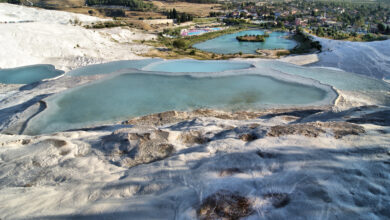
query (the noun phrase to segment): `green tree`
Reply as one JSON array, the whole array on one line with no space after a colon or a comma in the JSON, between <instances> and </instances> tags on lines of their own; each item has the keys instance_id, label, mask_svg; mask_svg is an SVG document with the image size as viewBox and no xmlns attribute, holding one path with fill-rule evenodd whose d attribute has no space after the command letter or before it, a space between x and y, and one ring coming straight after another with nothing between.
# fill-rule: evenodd
<instances>
[{"instance_id":1,"label":"green tree","mask_svg":"<svg viewBox=\"0 0 390 220\"><path fill-rule=\"evenodd\" d=\"M178 16L177 12L175 8L173 8L172 13L172 19L177 19L178 17Z\"/></svg>"},{"instance_id":2,"label":"green tree","mask_svg":"<svg viewBox=\"0 0 390 220\"><path fill-rule=\"evenodd\" d=\"M183 39L177 39L173 41L173 46L180 49L185 49L187 46L187 42Z\"/></svg>"},{"instance_id":3,"label":"green tree","mask_svg":"<svg viewBox=\"0 0 390 220\"><path fill-rule=\"evenodd\" d=\"M379 23L378 26L378 30L383 33L384 31L385 33L386 27L383 23Z\"/></svg>"}]
</instances>

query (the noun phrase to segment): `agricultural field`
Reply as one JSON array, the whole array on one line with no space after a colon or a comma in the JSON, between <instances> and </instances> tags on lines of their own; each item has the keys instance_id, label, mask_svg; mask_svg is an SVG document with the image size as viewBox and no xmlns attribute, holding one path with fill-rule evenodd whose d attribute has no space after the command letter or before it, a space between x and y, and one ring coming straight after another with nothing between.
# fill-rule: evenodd
<instances>
[{"instance_id":1,"label":"agricultural field","mask_svg":"<svg viewBox=\"0 0 390 220\"><path fill-rule=\"evenodd\" d=\"M180 2L172 2L156 1L152 1L152 3L156 6L157 6L158 10L163 11L168 11L174 8L179 12L183 12L197 16L203 17L208 16L210 12L222 11L221 10L220 4L200 4L196 3Z\"/></svg>"}]
</instances>

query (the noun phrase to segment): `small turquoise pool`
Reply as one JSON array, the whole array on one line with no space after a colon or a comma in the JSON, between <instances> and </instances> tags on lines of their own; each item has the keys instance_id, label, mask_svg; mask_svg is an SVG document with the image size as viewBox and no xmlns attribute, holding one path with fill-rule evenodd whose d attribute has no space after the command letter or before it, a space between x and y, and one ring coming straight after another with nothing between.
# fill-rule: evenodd
<instances>
[{"instance_id":1,"label":"small turquoise pool","mask_svg":"<svg viewBox=\"0 0 390 220\"><path fill-rule=\"evenodd\" d=\"M172 72L220 72L230 70L247 69L253 66L249 63L244 62L224 61L213 61L207 60L209 61L187 60L167 60L169 61L156 62L149 65L143 68L143 70L153 71Z\"/></svg>"},{"instance_id":2,"label":"small turquoise pool","mask_svg":"<svg viewBox=\"0 0 390 220\"><path fill-rule=\"evenodd\" d=\"M219 27L215 28L206 28L194 29L190 29L186 31L184 31L180 34L183 36L193 36L202 34L210 32L222 30L222 28L218 28Z\"/></svg>"},{"instance_id":3,"label":"small turquoise pool","mask_svg":"<svg viewBox=\"0 0 390 220\"><path fill-rule=\"evenodd\" d=\"M256 54L256 49L290 49L294 48L297 44L294 40L287 39L288 33L282 32L272 32L265 42L240 42L236 40L236 36L251 35L255 35L264 34L264 31L260 30L249 30L236 33L224 35L210 40L193 45L195 48L209 52L221 54L230 54L237 53L241 52L249 54Z\"/></svg>"},{"instance_id":4,"label":"small turquoise pool","mask_svg":"<svg viewBox=\"0 0 390 220\"><path fill-rule=\"evenodd\" d=\"M35 65L31 66L27 66L15 68L5 69L0 69L0 83L9 84L28 84L39 81L45 79L52 78L60 75L64 73L63 71L55 69L56 68L52 65Z\"/></svg>"},{"instance_id":5,"label":"small turquoise pool","mask_svg":"<svg viewBox=\"0 0 390 220\"><path fill-rule=\"evenodd\" d=\"M92 75L107 74L115 72L124 69L140 69L150 64L155 62L162 61L162 59L142 59L138 60L129 60L117 61L106 63L100 64L90 65L73 70L66 73L66 75L73 76L83 76Z\"/></svg>"},{"instance_id":6,"label":"small turquoise pool","mask_svg":"<svg viewBox=\"0 0 390 220\"><path fill-rule=\"evenodd\" d=\"M187 75L179 75L173 76L152 74L136 71L119 75L77 88L52 96L47 100L48 108L32 119L26 129L25 133L32 134L47 133L72 129L109 122L124 120L133 117L171 110L188 110L200 108L212 108L229 110L252 109L278 105L302 105L322 101L327 94L324 90L310 86L282 81L269 77L257 75L248 75L212 77L195 77Z\"/></svg>"}]
</instances>

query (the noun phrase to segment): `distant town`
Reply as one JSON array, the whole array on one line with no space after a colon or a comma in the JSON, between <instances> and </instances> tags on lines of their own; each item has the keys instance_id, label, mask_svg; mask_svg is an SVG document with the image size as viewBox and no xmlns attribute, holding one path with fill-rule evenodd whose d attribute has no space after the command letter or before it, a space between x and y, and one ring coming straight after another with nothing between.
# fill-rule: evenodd
<instances>
[{"instance_id":1,"label":"distant town","mask_svg":"<svg viewBox=\"0 0 390 220\"><path fill-rule=\"evenodd\" d=\"M93 24L86 27L95 28L100 28L118 26L129 26L155 32L173 33L172 28L182 27L180 30L174 30L174 35L189 36L220 30L221 29L207 29L216 26L226 26L243 25L254 28L294 30L299 27L311 34L321 37L340 40L362 41L385 40L390 34L390 2L368 1L370 2L318 1L227 1L205 0L165 1L119 0L77 0L71 1L11 0L0 0L0 2L6 2L30 6L69 11L97 16L110 17L114 18L115 22L109 22ZM190 28L194 24L206 29L196 30L181 30L185 28Z\"/></svg>"},{"instance_id":2,"label":"distant town","mask_svg":"<svg viewBox=\"0 0 390 220\"><path fill-rule=\"evenodd\" d=\"M386 39L386 37L377 35L390 35L390 9L388 5L377 3L354 3L338 2L308 1L284 1L275 3L269 2L251 2L233 3L225 4L226 13L220 13L216 12L210 13L210 16L217 16L223 19L228 23L233 23L246 22L260 25L267 28L274 27L292 30L297 27L301 27L305 29L310 33L322 37L326 37L334 39L345 39L356 38L362 34L362 40L372 40L380 38Z\"/></svg>"}]
</instances>

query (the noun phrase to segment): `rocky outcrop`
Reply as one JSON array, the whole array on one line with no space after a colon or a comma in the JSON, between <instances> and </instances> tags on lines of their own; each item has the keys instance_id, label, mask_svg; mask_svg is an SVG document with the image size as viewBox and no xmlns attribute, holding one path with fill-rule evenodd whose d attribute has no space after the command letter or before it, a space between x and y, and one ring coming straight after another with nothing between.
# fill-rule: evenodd
<instances>
[{"instance_id":1,"label":"rocky outcrop","mask_svg":"<svg viewBox=\"0 0 390 220\"><path fill-rule=\"evenodd\" d=\"M358 135L365 132L364 128L361 126L346 122L316 122L314 123L306 123L298 124L280 125L272 126L268 132L267 131L267 136L277 137L281 136L290 135L303 135L309 137L316 137L329 131L333 133L334 137L337 139L341 138L347 135Z\"/></svg>"},{"instance_id":2,"label":"rocky outcrop","mask_svg":"<svg viewBox=\"0 0 390 220\"><path fill-rule=\"evenodd\" d=\"M231 176L237 173L243 173L243 171L241 169L237 168L229 168L221 170L219 174L221 177L230 176Z\"/></svg>"},{"instance_id":3,"label":"rocky outcrop","mask_svg":"<svg viewBox=\"0 0 390 220\"><path fill-rule=\"evenodd\" d=\"M264 199L270 201L272 205L276 208L281 208L289 204L290 200L290 198L288 194L286 193L267 193L263 195Z\"/></svg>"},{"instance_id":4,"label":"rocky outcrop","mask_svg":"<svg viewBox=\"0 0 390 220\"><path fill-rule=\"evenodd\" d=\"M360 124L368 124L366 123L373 124L383 126L390 126L390 110L386 110L384 111L379 111L374 113L366 114L358 118L354 118L347 120L348 122Z\"/></svg>"},{"instance_id":5,"label":"rocky outcrop","mask_svg":"<svg viewBox=\"0 0 390 220\"><path fill-rule=\"evenodd\" d=\"M190 117L187 112L173 111L168 111L166 112L158 113L140 117L136 117L132 119L122 122L122 124L146 125L151 125L158 126L166 124L169 124L185 120L190 119Z\"/></svg>"},{"instance_id":6,"label":"rocky outcrop","mask_svg":"<svg viewBox=\"0 0 390 220\"><path fill-rule=\"evenodd\" d=\"M362 126L351 123L345 122L324 122L320 124L325 128L331 129L335 138L338 139L348 135L358 135L364 133L365 133L365 129Z\"/></svg>"},{"instance_id":7,"label":"rocky outcrop","mask_svg":"<svg viewBox=\"0 0 390 220\"><path fill-rule=\"evenodd\" d=\"M220 190L206 198L203 202L198 210L198 214L199 218L203 220L226 219L238 219L244 217L249 216L253 211L250 200L247 198L240 195L239 194L224 190Z\"/></svg>"},{"instance_id":8,"label":"rocky outcrop","mask_svg":"<svg viewBox=\"0 0 390 220\"><path fill-rule=\"evenodd\" d=\"M325 130L322 129L318 127L313 124L294 124L290 125L279 125L271 127L270 131L267 134L267 136L277 137L281 136L290 135L303 135L309 137L316 137L320 134L325 133Z\"/></svg>"},{"instance_id":9,"label":"rocky outcrop","mask_svg":"<svg viewBox=\"0 0 390 220\"><path fill-rule=\"evenodd\" d=\"M122 124L145 125L151 125L158 126L167 124L176 123L181 121L193 119L199 117L213 117L221 119L242 120L258 118L259 117L266 114L266 112L251 112L241 111L232 113L228 112L214 110L208 109L199 109L187 112L177 111L170 111L148 115L146 116L138 117L122 122Z\"/></svg>"},{"instance_id":10,"label":"rocky outcrop","mask_svg":"<svg viewBox=\"0 0 390 220\"><path fill-rule=\"evenodd\" d=\"M175 150L174 146L168 142L169 133L167 132L152 128L139 128L137 129L120 129L105 137L104 137L101 143L104 151L108 153L111 161L123 167L132 167L140 164L144 164L163 159L171 155Z\"/></svg>"},{"instance_id":11,"label":"rocky outcrop","mask_svg":"<svg viewBox=\"0 0 390 220\"><path fill-rule=\"evenodd\" d=\"M189 145L200 144L204 144L210 141L209 138L205 137L201 132L197 131L190 131L188 132L183 132L179 137L179 138L184 144Z\"/></svg>"},{"instance_id":12,"label":"rocky outcrop","mask_svg":"<svg viewBox=\"0 0 390 220\"><path fill-rule=\"evenodd\" d=\"M258 136L255 134L249 133L245 133L247 134L243 134L239 136L240 139L246 142L248 142L258 139Z\"/></svg>"},{"instance_id":13,"label":"rocky outcrop","mask_svg":"<svg viewBox=\"0 0 390 220\"><path fill-rule=\"evenodd\" d=\"M278 116L293 116L297 118L300 118L320 112L327 108L314 108L316 109L308 108L309 109L301 108L297 109L291 108L289 109L269 109L262 111L253 112L249 111L243 111L231 112L221 111L209 109L199 109L192 111L185 112L179 111L169 111L160 113L152 114L146 116L136 117L126 121L122 122L122 124L143 125L149 125L158 126L168 124L175 123L186 120L190 120L199 117L213 117L221 119L238 120L244 120L255 119L261 117L271 118Z\"/></svg>"}]
</instances>

